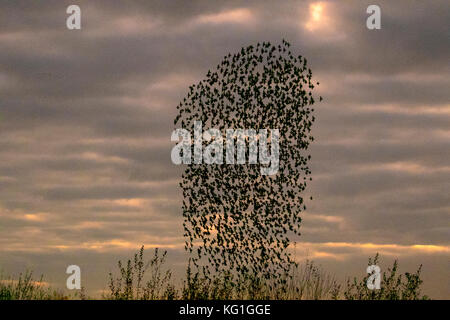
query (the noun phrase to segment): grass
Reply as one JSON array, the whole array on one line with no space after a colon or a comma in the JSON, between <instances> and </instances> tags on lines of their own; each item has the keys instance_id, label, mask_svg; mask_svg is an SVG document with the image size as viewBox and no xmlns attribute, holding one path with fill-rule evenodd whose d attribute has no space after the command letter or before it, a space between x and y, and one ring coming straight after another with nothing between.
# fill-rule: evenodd
<instances>
[{"instance_id":1,"label":"grass","mask_svg":"<svg viewBox=\"0 0 450 320\"><path fill-rule=\"evenodd\" d=\"M17 279L10 277L5 277L0 273L0 300L64 300L69 298L60 291L52 289L43 281L42 275L39 280L34 279L32 272L27 270L24 274L19 274Z\"/></svg>"},{"instance_id":2,"label":"grass","mask_svg":"<svg viewBox=\"0 0 450 320\"><path fill-rule=\"evenodd\" d=\"M117 265L118 269L116 274L109 273L108 293L103 294L102 298L110 300L171 300L178 299L193 300L272 299L277 300L326 299L367 300L406 300L429 299L421 293L420 288L423 282L420 277L421 265L415 273L399 274L397 261L381 275L381 290L369 290L366 284L369 275L359 278L348 279L346 285L339 284L334 276L318 266L312 261L308 261L296 266L276 280L249 274L220 273L208 278L192 268L189 262L182 285L175 285L171 271L165 267L167 252L155 249L151 258L147 261L144 256L144 246L130 259L124 262L119 261ZM28 271L14 279L0 275L0 300L51 300L74 299L89 299L83 289L72 295L64 295L62 291L53 289L44 283L41 276L38 281L33 278L32 272ZM369 259L369 265L380 263L378 253L373 259Z\"/></svg>"}]
</instances>

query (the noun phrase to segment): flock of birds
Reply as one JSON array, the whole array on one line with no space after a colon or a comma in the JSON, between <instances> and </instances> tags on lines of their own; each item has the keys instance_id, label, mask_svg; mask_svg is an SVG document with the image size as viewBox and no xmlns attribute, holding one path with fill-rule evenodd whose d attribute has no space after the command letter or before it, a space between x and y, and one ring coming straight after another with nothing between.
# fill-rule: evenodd
<instances>
[{"instance_id":1,"label":"flock of birds","mask_svg":"<svg viewBox=\"0 0 450 320\"><path fill-rule=\"evenodd\" d=\"M313 83L311 70L307 66L307 60L300 55L294 56L287 41L283 40L278 46L263 42L243 48L238 53L226 55L214 71L208 70L205 79L189 87L187 95L177 107L178 111L174 124L189 130L193 129L195 121L202 121L204 127L216 128L224 132L229 128L278 129L280 133L279 171L275 176L261 176L260 171L261 164L247 164L243 165L221 164L208 165L194 164L186 165L180 185L183 195L182 207L187 250L191 253L194 264L201 267L206 275L216 272L230 271L245 274L250 273L272 278L289 268L293 261L287 249L292 235L300 235L301 213L306 207L302 194L310 178L308 147L314 139L311 133L311 127L315 119L312 106L316 101L312 91L318 83Z\"/></svg>"}]
</instances>

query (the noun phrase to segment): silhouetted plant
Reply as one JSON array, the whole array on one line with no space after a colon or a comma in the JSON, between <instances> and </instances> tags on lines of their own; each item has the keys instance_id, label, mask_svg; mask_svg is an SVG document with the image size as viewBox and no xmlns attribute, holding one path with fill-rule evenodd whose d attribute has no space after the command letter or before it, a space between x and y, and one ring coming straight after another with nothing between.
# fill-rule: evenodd
<instances>
[{"instance_id":1,"label":"silhouetted plant","mask_svg":"<svg viewBox=\"0 0 450 320\"><path fill-rule=\"evenodd\" d=\"M242 300L249 299L256 300L260 299L297 300L306 299L310 300L329 299L338 299L339 295L340 287L334 277L326 272L311 261L307 261L300 266L295 265L289 272L276 279L272 278L267 279L258 277L251 273L243 274L236 276L227 271L218 274L216 273L211 277L205 277L199 272L193 272L190 263L188 266L182 294L183 299L190 300L224 300L235 299Z\"/></svg>"},{"instance_id":2,"label":"silhouetted plant","mask_svg":"<svg viewBox=\"0 0 450 320\"><path fill-rule=\"evenodd\" d=\"M288 272L281 275L278 279L256 277L252 272L237 275L227 271L220 273L215 273L210 277L206 277L189 263L187 267L184 281L181 287L174 284L169 270L164 271L166 251L161 254L156 248L152 259L146 262L144 258L144 246L133 257L124 264L119 261L119 275L116 279L111 272L109 276L109 292L103 295L103 299L139 299L152 300L159 299L212 300L251 300L264 299L291 300L304 299L308 300L331 299L403 299L408 300L429 298L421 294L420 289L422 282L420 278L421 267L413 274L397 275L398 266L397 262L383 274L380 290L367 290L367 283L368 275L359 281L355 278L352 282L348 279L347 287L341 295L341 288L334 276L328 273L311 261L307 261L300 265L294 265ZM28 270L24 275L20 275L18 279L0 277L0 300L22 299L26 300L67 299L90 299L83 290L74 294L66 295L59 291L43 285L42 278L38 281L33 280L32 273ZM378 263L378 255L373 259L369 259L369 265Z\"/></svg>"},{"instance_id":3,"label":"silhouetted plant","mask_svg":"<svg viewBox=\"0 0 450 320\"><path fill-rule=\"evenodd\" d=\"M291 272L290 281L287 281L287 291L279 294L280 299L291 299L289 300L300 299L316 300L323 299L337 299L340 291L340 286L337 282L334 276L326 272L312 261L307 260L303 265L299 266L298 265L294 266Z\"/></svg>"},{"instance_id":4,"label":"silhouetted plant","mask_svg":"<svg viewBox=\"0 0 450 320\"><path fill-rule=\"evenodd\" d=\"M24 274L20 273L17 279L10 277L3 277L0 273L0 300L64 300L69 298L60 291L51 289L50 287L47 287L43 281L43 276L41 276L39 280L35 280L33 277L32 271L27 270Z\"/></svg>"},{"instance_id":5,"label":"silhouetted plant","mask_svg":"<svg viewBox=\"0 0 450 320\"><path fill-rule=\"evenodd\" d=\"M369 274L359 281L355 277L352 282L349 278L347 281L347 287L344 293L344 298L351 300L409 300L428 299L428 297L421 294L420 286L424 282L420 277L422 266L421 264L415 273L405 272L403 275L398 273L398 261L395 260L392 267L387 269L387 272L383 272L381 280L380 289L376 289L372 290L367 287L367 281L370 275ZM377 253L373 259L369 258L368 265L378 265L379 261L379 254Z\"/></svg>"},{"instance_id":6,"label":"silhouetted plant","mask_svg":"<svg viewBox=\"0 0 450 320\"><path fill-rule=\"evenodd\" d=\"M109 299L125 300L138 299L148 300L165 299L176 299L176 291L171 281L172 273L168 270L164 272L162 269L168 251L164 251L161 256L157 247L154 251L153 259L146 262L144 260L144 246L142 246L138 253L135 254L133 260L128 260L125 265L120 260L118 263L119 273L119 277L115 278L112 273L109 273L109 286L110 292L105 297ZM149 275L148 279L145 275Z\"/></svg>"}]
</instances>

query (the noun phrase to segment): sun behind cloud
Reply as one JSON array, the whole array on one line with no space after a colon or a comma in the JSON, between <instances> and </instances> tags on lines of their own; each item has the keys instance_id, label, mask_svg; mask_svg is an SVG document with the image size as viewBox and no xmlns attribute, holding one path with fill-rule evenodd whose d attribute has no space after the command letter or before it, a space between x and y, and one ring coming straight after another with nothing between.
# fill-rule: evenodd
<instances>
[{"instance_id":1,"label":"sun behind cloud","mask_svg":"<svg viewBox=\"0 0 450 320\"><path fill-rule=\"evenodd\" d=\"M307 30L312 32L314 31L327 29L329 25L329 19L326 13L327 6L326 3L322 2L314 2L309 5L309 18L305 25L304 26Z\"/></svg>"}]
</instances>

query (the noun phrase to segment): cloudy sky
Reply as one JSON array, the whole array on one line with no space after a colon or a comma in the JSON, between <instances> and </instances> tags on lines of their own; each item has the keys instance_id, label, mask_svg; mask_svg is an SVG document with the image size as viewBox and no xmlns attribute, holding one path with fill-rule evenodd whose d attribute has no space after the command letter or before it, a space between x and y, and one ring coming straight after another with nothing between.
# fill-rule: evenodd
<instances>
[{"instance_id":1,"label":"cloudy sky","mask_svg":"<svg viewBox=\"0 0 450 320\"><path fill-rule=\"evenodd\" d=\"M177 103L186 95L188 86L202 79L226 54L238 51L241 47L263 41L280 42L284 37L291 43L293 52L307 58L324 100L316 109L317 118L313 131L316 141L311 149L313 180L308 192L314 197L303 217L302 236L297 239L296 258L313 259L340 278L364 274L368 257L380 251L382 268L399 257L401 271L412 271L422 263L425 293L437 298L450 298L449 270L450 252L450 97L449 38L450 4L446 1L149 1L17 1L0 1L0 267L13 275L30 268L57 287L64 287L67 265L78 264L82 271L82 284L92 296L106 288L107 273L112 270L117 259L128 257L143 244L169 250L169 266L182 273L187 258L183 250L181 203L179 183L182 168L172 165L170 154L173 144L170 140ZM66 7L74 2L82 8L82 29L71 31L66 28ZM381 30L366 29L366 6L377 3L381 8Z\"/></svg>"}]
</instances>

